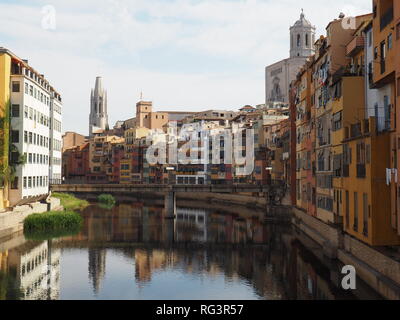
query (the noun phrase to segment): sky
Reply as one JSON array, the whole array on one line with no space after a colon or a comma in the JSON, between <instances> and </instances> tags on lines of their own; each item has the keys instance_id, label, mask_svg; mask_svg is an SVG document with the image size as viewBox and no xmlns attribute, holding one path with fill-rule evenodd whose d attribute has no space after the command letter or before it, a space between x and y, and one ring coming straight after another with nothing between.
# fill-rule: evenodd
<instances>
[{"instance_id":1,"label":"sky","mask_svg":"<svg viewBox=\"0 0 400 320\"><path fill-rule=\"evenodd\" d=\"M317 36L325 33L325 26L342 12L348 17L371 12L372 0L133 0L59 0L55 1L27 0L0 0L0 46L8 48L22 59L28 59L31 66L44 75L63 97L63 130L87 134L90 108L90 91L94 86L96 77L101 75L108 94L108 109L110 128L118 121L135 117L135 105L143 92L143 100L153 101L154 111L198 111L212 109L235 110L247 104L254 105L265 103L264 75L266 66L289 56L289 28L298 19L303 7L306 18L317 28Z\"/></svg>"}]
</instances>

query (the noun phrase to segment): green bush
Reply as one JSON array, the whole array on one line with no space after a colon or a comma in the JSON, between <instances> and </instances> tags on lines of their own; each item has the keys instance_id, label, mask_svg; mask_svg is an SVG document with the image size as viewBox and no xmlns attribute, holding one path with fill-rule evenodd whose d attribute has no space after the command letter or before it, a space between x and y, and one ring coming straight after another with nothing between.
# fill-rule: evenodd
<instances>
[{"instance_id":1,"label":"green bush","mask_svg":"<svg viewBox=\"0 0 400 320\"><path fill-rule=\"evenodd\" d=\"M72 211L77 210L81 210L85 208L89 205L89 201L83 200L77 198L73 195L65 193L53 193L52 196L61 200L61 204L66 210L70 210Z\"/></svg>"},{"instance_id":2,"label":"green bush","mask_svg":"<svg viewBox=\"0 0 400 320\"><path fill-rule=\"evenodd\" d=\"M99 203L106 206L108 208L114 206L116 202L115 198L112 195L108 194L103 194L98 197L98 199Z\"/></svg>"},{"instance_id":3,"label":"green bush","mask_svg":"<svg viewBox=\"0 0 400 320\"><path fill-rule=\"evenodd\" d=\"M83 218L77 213L69 211L60 212L48 212L39 214L35 214L31 215L24 220L24 233L27 238L34 240L42 240L66 236L79 233L83 223Z\"/></svg>"}]
</instances>

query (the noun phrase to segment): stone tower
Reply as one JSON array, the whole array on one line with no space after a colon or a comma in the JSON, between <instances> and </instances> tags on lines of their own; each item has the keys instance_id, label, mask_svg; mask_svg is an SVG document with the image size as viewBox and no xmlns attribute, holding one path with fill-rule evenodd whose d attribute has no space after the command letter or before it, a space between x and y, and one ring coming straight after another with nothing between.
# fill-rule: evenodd
<instances>
[{"instance_id":1,"label":"stone tower","mask_svg":"<svg viewBox=\"0 0 400 320\"><path fill-rule=\"evenodd\" d=\"M305 17L303 9L299 20L295 22L295 23L290 29L290 37L291 41L290 50L290 58L299 57L308 57L314 54L315 50L314 46L315 40L315 28Z\"/></svg>"},{"instance_id":2,"label":"stone tower","mask_svg":"<svg viewBox=\"0 0 400 320\"><path fill-rule=\"evenodd\" d=\"M93 137L93 131L100 129L108 130L109 126L108 124L107 103L107 94L106 90L104 90L101 76L96 78L95 88L91 92L91 108L89 120L89 135Z\"/></svg>"},{"instance_id":3,"label":"stone tower","mask_svg":"<svg viewBox=\"0 0 400 320\"><path fill-rule=\"evenodd\" d=\"M315 28L306 18L302 10L299 20L290 28L290 57L274 63L266 67L265 72L266 103L264 104L269 108L277 108L287 107L289 103L289 90L291 82L296 79L297 74L303 65L306 63L307 59L315 53L315 49L314 45L315 41Z\"/></svg>"}]
</instances>

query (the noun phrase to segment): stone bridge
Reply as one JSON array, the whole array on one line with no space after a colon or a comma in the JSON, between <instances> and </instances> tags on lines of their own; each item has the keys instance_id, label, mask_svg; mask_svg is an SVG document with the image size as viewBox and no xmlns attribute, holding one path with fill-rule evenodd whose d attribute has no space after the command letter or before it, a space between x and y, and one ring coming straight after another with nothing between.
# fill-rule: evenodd
<instances>
[{"instance_id":1,"label":"stone bridge","mask_svg":"<svg viewBox=\"0 0 400 320\"><path fill-rule=\"evenodd\" d=\"M279 182L275 182L268 185L195 185L167 185L145 184L73 184L51 185L51 192L78 193L102 194L127 195L131 195L143 193L161 193L165 194L165 208L171 218L175 216L176 208L176 193L218 193L229 194L256 193L264 197L268 198L271 205L279 205L286 193L286 189L284 184Z\"/></svg>"}]
</instances>

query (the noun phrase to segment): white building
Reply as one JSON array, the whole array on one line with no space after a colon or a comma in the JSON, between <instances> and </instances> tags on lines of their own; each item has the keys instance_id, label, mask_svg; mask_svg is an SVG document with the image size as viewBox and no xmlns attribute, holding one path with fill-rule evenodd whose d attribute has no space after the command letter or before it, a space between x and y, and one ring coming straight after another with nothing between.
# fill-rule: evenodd
<instances>
[{"instance_id":1,"label":"white building","mask_svg":"<svg viewBox=\"0 0 400 320\"><path fill-rule=\"evenodd\" d=\"M28 61L20 59L5 48L0 48L0 52L11 56L11 86L10 90L11 122L10 134L12 147L11 146L10 162L16 168L15 177L11 186L10 195L10 205L16 205L23 199L34 198L48 194L50 181L61 178L61 158L62 140L61 136L62 116L62 106L61 97L43 76L28 65Z\"/></svg>"},{"instance_id":2,"label":"white building","mask_svg":"<svg viewBox=\"0 0 400 320\"><path fill-rule=\"evenodd\" d=\"M304 13L301 13L300 18L290 29L290 58L282 60L266 67L266 106L274 107L274 105L287 104L289 103L289 87L291 82L295 79L298 72L310 56L314 54L315 50L314 46L315 40L315 28L305 17Z\"/></svg>"},{"instance_id":3,"label":"white building","mask_svg":"<svg viewBox=\"0 0 400 320\"><path fill-rule=\"evenodd\" d=\"M50 184L62 184L62 119L62 103L60 95L54 91L52 91L50 109L50 141L53 141L50 145L50 150L49 174Z\"/></svg>"}]
</instances>

